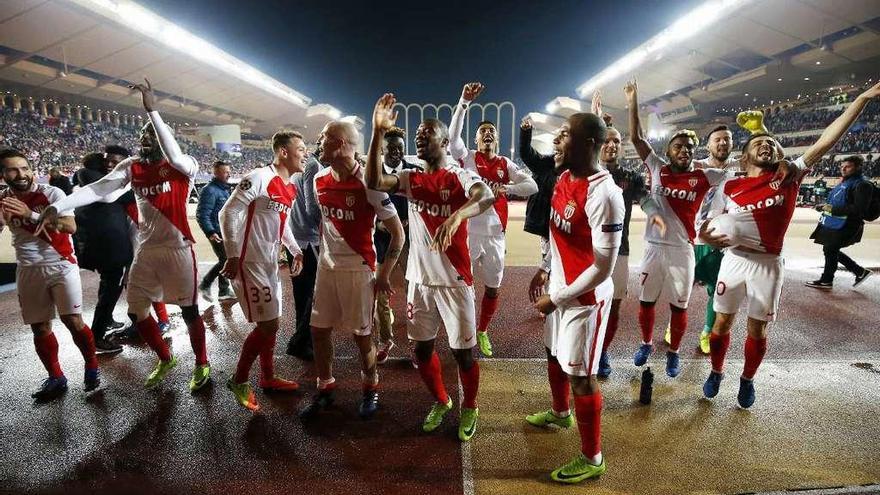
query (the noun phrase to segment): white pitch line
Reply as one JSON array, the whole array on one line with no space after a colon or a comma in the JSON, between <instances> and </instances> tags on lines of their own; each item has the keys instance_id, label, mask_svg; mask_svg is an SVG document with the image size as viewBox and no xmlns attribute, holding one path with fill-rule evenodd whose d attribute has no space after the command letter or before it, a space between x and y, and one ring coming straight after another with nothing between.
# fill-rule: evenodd
<instances>
[{"instance_id":1,"label":"white pitch line","mask_svg":"<svg viewBox=\"0 0 880 495\"><path fill-rule=\"evenodd\" d=\"M473 475L473 470L471 448L471 441L461 442L461 453L462 479L463 495L474 495L475 489ZM460 375L458 381L458 392L460 400L459 405L461 409L461 401L463 398L463 388L461 382Z\"/></svg>"}]
</instances>

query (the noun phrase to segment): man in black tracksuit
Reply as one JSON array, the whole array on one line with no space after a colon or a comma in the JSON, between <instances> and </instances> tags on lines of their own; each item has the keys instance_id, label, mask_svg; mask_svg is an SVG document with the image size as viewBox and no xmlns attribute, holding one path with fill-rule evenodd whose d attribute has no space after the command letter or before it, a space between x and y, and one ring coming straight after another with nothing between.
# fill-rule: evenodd
<instances>
[{"instance_id":1,"label":"man in black tracksuit","mask_svg":"<svg viewBox=\"0 0 880 495\"><path fill-rule=\"evenodd\" d=\"M104 338L113 323L113 311L123 289L126 269L133 261L133 249L129 233L129 220L126 210L125 204L135 199L131 190L114 201L107 203L99 202L75 209L77 228L75 239L78 261L81 268L97 271L100 276L97 302L91 327L94 335L97 354L107 354L121 352L123 347ZM112 168L106 158L106 153L90 153L84 159L82 168L76 172L76 181L79 186L84 186L96 181L108 173ZM107 153L128 156L129 152L123 148L116 146L107 146Z\"/></svg>"}]
</instances>

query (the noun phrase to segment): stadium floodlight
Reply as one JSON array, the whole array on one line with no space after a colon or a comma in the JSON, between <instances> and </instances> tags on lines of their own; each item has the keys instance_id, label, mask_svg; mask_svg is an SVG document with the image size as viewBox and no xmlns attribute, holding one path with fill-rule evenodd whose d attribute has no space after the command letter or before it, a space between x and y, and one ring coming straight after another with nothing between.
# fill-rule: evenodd
<instances>
[{"instance_id":1,"label":"stadium floodlight","mask_svg":"<svg viewBox=\"0 0 880 495\"><path fill-rule=\"evenodd\" d=\"M578 93L581 98L587 98L591 93L621 76L631 72L635 69L650 56L656 57L662 55L662 51L704 30L724 17L729 15L734 9L740 8L753 0L708 0L641 45L625 55L591 78L578 88Z\"/></svg>"},{"instance_id":2,"label":"stadium floodlight","mask_svg":"<svg viewBox=\"0 0 880 495\"><path fill-rule=\"evenodd\" d=\"M188 55L229 75L237 78L273 95L303 108L307 108L311 102L309 98L256 69L243 61L227 53L201 38L194 35L130 0L66 0L95 13L121 24L170 48Z\"/></svg>"}]
</instances>

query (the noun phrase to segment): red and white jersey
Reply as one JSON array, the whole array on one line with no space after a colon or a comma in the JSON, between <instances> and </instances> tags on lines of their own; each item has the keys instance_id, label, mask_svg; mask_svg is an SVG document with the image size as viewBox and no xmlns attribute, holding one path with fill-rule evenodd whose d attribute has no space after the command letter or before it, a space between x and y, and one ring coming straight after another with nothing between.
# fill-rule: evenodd
<instances>
[{"instance_id":1,"label":"red and white jersey","mask_svg":"<svg viewBox=\"0 0 880 495\"><path fill-rule=\"evenodd\" d=\"M18 264L22 266L42 266L58 264L77 264L70 234L57 232L52 233L44 232L38 237L33 235L39 223L29 218L14 217L8 224L10 230ZM49 185L34 183L29 192L16 195L11 188L6 190L0 195L0 199L14 197L26 204L32 211L38 214L47 206L66 196L62 190ZM59 217L74 217L73 210L59 211Z\"/></svg>"},{"instance_id":2,"label":"red and white jersey","mask_svg":"<svg viewBox=\"0 0 880 495\"><path fill-rule=\"evenodd\" d=\"M458 161L462 167L475 172L490 188L493 192L500 187L505 187L508 194L519 196L529 196L537 192L537 185L531 177L519 169L513 161L506 157L498 155L491 159L480 151L468 150L467 154ZM468 227L470 235L499 235L505 233L508 217L508 203L507 194L496 198L492 208L474 217L470 218Z\"/></svg>"},{"instance_id":3,"label":"red and white jersey","mask_svg":"<svg viewBox=\"0 0 880 495\"><path fill-rule=\"evenodd\" d=\"M162 120L156 111L149 114L165 157L157 162L149 162L136 155L121 162L107 175L53 204L60 211L72 209L99 201L108 201L129 185L134 192L138 210L138 228L139 248L156 247L178 248L189 246L195 242L187 218L187 203L193 184L193 180L198 171L198 164L194 158L182 153L169 128Z\"/></svg>"},{"instance_id":4,"label":"red and white jersey","mask_svg":"<svg viewBox=\"0 0 880 495\"><path fill-rule=\"evenodd\" d=\"M720 192L718 200L714 204L712 218L715 213L726 212L735 216L737 227L738 245L766 253L779 255L782 251L785 234L790 224L796 204L800 186L807 169L802 157L793 162L801 171L801 175L787 184L783 184L778 180L773 180L775 172L767 171L756 177L738 177L727 180L719 188Z\"/></svg>"},{"instance_id":5,"label":"red and white jersey","mask_svg":"<svg viewBox=\"0 0 880 495\"><path fill-rule=\"evenodd\" d=\"M686 172L673 172L670 166L652 151L645 163L650 173L649 179L650 191L659 208L659 212L666 224L666 233L663 237L656 226L648 224L645 234L646 241L656 244L682 246L692 244L696 236L695 223L696 216L705 196L711 187L719 184L729 175L726 171L713 168L699 169Z\"/></svg>"},{"instance_id":6,"label":"red and white jersey","mask_svg":"<svg viewBox=\"0 0 880 495\"><path fill-rule=\"evenodd\" d=\"M363 168L358 164L350 177L343 181L338 180L334 175L330 166L318 172L314 179L315 192L321 215L320 265L329 269L345 271L375 271L376 253L373 237L376 218L385 220L398 215L387 193L366 189Z\"/></svg>"},{"instance_id":7,"label":"red and white jersey","mask_svg":"<svg viewBox=\"0 0 880 495\"><path fill-rule=\"evenodd\" d=\"M573 283L594 261L594 247L618 250L621 243L625 212L622 190L615 184L608 170L603 170L585 179L573 177L567 169L560 176L554 188L551 200L550 223L550 242L551 258L549 287L551 294ZM578 296L576 305L596 305L595 289ZM600 284L612 284L610 277Z\"/></svg>"},{"instance_id":8,"label":"red and white jersey","mask_svg":"<svg viewBox=\"0 0 880 495\"><path fill-rule=\"evenodd\" d=\"M278 176L275 165L268 165L254 170L241 179L220 212L219 217L225 250L228 257L239 257L241 262L278 263L281 242L295 254L300 252L293 237L288 220L297 191L293 183Z\"/></svg>"},{"instance_id":9,"label":"red and white jersey","mask_svg":"<svg viewBox=\"0 0 880 495\"><path fill-rule=\"evenodd\" d=\"M398 194L409 197L409 220L410 246L406 277L409 281L429 286L455 287L473 285L473 279L468 244L468 225L463 221L453 236L450 246L443 253L431 250L431 243L438 227L468 201L468 190L482 180L474 173L451 164L431 172L406 169L397 173L400 181Z\"/></svg>"}]
</instances>

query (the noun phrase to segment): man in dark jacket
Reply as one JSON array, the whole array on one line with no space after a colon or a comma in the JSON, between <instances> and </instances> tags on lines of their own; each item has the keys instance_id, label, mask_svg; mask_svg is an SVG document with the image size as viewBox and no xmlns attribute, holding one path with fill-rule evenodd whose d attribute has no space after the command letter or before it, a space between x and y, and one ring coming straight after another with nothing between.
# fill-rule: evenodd
<instances>
[{"instance_id":1,"label":"man in dark jacket","mask_svg":"<svg viewBox=\"0 0 880 495\"><path fill-rule=\"evenodd\" d=\"M553 155L542 155L531 147L532 130L532 124L529 116L522 119L519 146L519 154L524 163L529 169L538 186L538 192L528 198L524 226L524 231L540 236L544 240L549 239L549 218L551 198L557 179Z\"/></svg>"},{"instance_id":2,"label":"man in dark jacket","mask_svg":"<svg viewBox=\"0 0 880 495\"><path fill-rule=\"evenodd\" d=\"M214 178L201 190L196 214L198 223L208 240L219 261L206 273L199 286L199 291L203 299L209 302L214 301L211 291L211 286L216 278L218 282L218 299L222 301L227 300L235 300L236 298L230 287L229 281L220 273L226 261L226 256L220 229L218 214L230 196L231 187L228 182L230 174L230 164L217 160L213 166L213 172Z\"/></svg>"},{"instance_id":3,"label":"man in dark jacket","mask_svg":"<svg viewBox=\"0 0 880 495\"><path fill-rule=\"evenodd\" d=\"M129 221L125 205L132 193L130 191L112 202L99 202L75 209L75 215L78 229L75 238L76 249L80 268L97 271L100 277L97 302L91 327L94 335L97 354L109 354L121 352L123 347L105 337L113 325L113 311L124 287L125 275L126 270L133 260L133 248L129 234ZM84 156L82 168L76 172L76 181L81 187L96 181L108 173L105 154L101 153L92 153Z\"/></svg>"},{"instance_id":4,"label":"man in dark jacket","mask_svg":"<svg viewBox=\"0 0 880 495\"><path fill-rule=\"evenodd\" d=\"M383 364L388 360L390 349L394 347L392 326L394 319L388 296L381 292L376 298L375 313L379 337L377 349L377 364ZM383 166L386 173L395 174L402 170L409 169L415 169L422 170L420 166L407 162L404 158L405 136L403 129L393 128L384 134L383 157ZM405 196L398 195L389 195L403 225L406 239L402 253L398 259L398 263L401 269L405 271L409 232L408 225L408 202ZM374 237L378 263L384 263L385 255L391 241L391 237L381 221L377 221Z\"/></svg>"},{"instance_id":5,"label":"man in dark jacket","mask_svg":"<svg viewBox=\"0 0 880 495\"><path fill-rule=\"evenodd\" d=\"M833 286L834 276L840 262L856 276L854 286L858 286L872 274L871 270L864 268L839 250L861 241L865 222L862 215L866 212L875 189L862 175L863 157L854 155L844 159L840 166L842 181L827 195L827 203L818 205L816 209L822 213L819 224L810 237L818 244L823 245L825 261L824 271L820 279L805 283L810 287L829 291Z\"/></svg>"},{"instance_id":6,"label":"man in dark jacket","mask_svg":"<svg viewBox=\"0 0 880 495\"><path fill-rule=\"evenodd\" d=\"M60 167L53 167L49 169L49 185L59 188L67 195L71 194L72 190L71 180L67 176L63 174Z\"/></svg>"}]
</instances>

